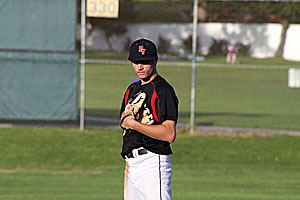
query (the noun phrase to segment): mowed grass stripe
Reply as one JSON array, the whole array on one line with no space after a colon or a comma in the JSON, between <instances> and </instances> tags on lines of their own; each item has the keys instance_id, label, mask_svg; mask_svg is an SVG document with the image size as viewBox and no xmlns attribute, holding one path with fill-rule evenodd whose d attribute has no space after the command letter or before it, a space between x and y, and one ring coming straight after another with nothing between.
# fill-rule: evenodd
<instances>
[{"instance_id":1,"label":"mowed grass stripe","mask_svg":"<svg viewBox=\"0 0 300 200\"><path fill-rule=\"evenodd\" d=\"M24 128L0 128L0 170L0 199L18 200L43 199L122 199L124 161L119 154L122 141L122 130L86 130L82 132L78 130L66 129ZM279 135L263 137L258 134L248 137L236 137L214 136L190 137L180 130L176 140L172 147L174 152L172 156L173 166L173 199L184 200L200 199L219 200L223 199L234 200L256 200L267 199L284 200L288 199L295 200L300 198L300 187L299 183L300 177L300 151L299 147L300 137Z\"/></svg>"}]
</instances>

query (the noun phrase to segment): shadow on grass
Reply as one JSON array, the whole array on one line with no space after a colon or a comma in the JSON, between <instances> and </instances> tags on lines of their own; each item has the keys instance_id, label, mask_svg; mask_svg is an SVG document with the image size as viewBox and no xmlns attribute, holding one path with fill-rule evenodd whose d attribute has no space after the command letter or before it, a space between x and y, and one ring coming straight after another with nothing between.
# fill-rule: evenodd
<instances>
[{"instance_id":1,"label":"shadow on grass","mask_svg":"<svg viewBox=\"0 0 300 200\"><path fill-rule=\"evenodd\" d=\"M113 109L87 109L86 112L86 118L87 124L92 124L96 125L98 123L99 124L105 123L108 125L114 125L114 124L118 125L119 123L119 110ZM265 114L261 114L257 113L253 114L247 113L238 113L218 112L212 113L204 112L196 112L195 114L195 118L202 118L211 116L212 117L224 117L225 120L227 116L228 117L247 118L262 118L270 115ZM179 114L179 118L182 124L183 123L188 123L190 118L190 112L180 112ZM207 121L208 122L203 122L197 123L197 125L201 125L212 126L215 124L213 122Z\"/></svg>"},{"instance_id":2,"label":"shadow on grass","mask_svg":"<svg viewBox=\"0 0 300 200\"><path fill-rule=\"evenodd\" d=\"M119 109L85 109L85 123L86 127L96 128L111 127L117 128L119 125ZM10 120L0 119L0 125L5 126L5 125L10 126L25 126L48 127L72 127L74 128L79 127L79 115L76 120ZM212 116L213 117L222 117L227 118L225 117L259 118L268 116L270 115L262 114L236 113L218 112L213 113L213 112L207 113L209 112L195 112L195 119L200 118ZM179 118L181 123L188 123L190 118L190 112L179 112ZM213 126L215 123L208 121L204 122L197 123L197 125Z\"/></svg>"},{"instance_id":3,"label":"shadow on grass","mask_svg":"<svg viewBox=\"0 0 300 200\"><path fill-rule=\"evenodd\" d=\"M265 117L270 116L269 114L251 113L243 113L225 112L196 112L195 114L195 118L196 120L199 119L199 118L203 120L203 118L208 117L223 117L226 121L226 118L230 117L243 118L261 118ZM179 115L180 121L187 123L189 122L190 118L190 112L180 112ZM197 125L204 126L213 126L215 122L207 120L209 121L206 121L196 122Z\"/></svg>"}]
</instances>

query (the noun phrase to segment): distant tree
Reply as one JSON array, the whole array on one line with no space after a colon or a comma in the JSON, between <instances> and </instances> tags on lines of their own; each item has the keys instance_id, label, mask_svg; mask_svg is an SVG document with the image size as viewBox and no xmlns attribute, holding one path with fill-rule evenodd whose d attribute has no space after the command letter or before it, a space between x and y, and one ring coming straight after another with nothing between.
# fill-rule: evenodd
<instances>
[{"instance_id":1,"label":"distant tree","mask_svg":"<svg viewBox=\"0 0 300 200\"><path fill-rule=\"evenodd\" d=\"M199 8L198 12L200 21L213 22L222 22L245 23L280 23L282 26L282 30L279 44L276 51L275 55L278 57L282 57L283 55L286 38L288 29L291 22L298 23L300 22L300 2L292 1L287 2L287 1L282 2L276 1L234 1L236 0L227 1L199 0ZM192 22L192 9L189 14L179 7L175 0L166 0L175 8L181 18L183 22ZM193 0L184 0L188 3L193 3Z\"/></svg>"},{"instance_id":2,"label":"distant tree","mask_svg":"<svg viewBox=\"0 0 300 200\"><path fill-rule=\"evenodd\" d=\"M251 45L246 45L242 43L240 43L240 42L236 44L235 47L237 50L238 55L241 56L248 56L250 55L250 51Z\"/></svg>"},{"instance_id":3,"label":"distant tree","mask_svg":"<svg viewBox=\"0 0 300 200\"><path fill-rule=\"evenodd\" d=\"M210 46L208 56L226 56L227 50L228 41L226 40L220 40L212 39L213 41L212 45Z\"/></svg>"},{"instance_id":4,"label":"distant tree","mask_svg":"<svg viewBox=\"0 0 300 200\"><path fill-rule=\"evenodd\" d=\"M123 45L123 51L128 52L129 52L130 48L131 45L133 41L128 37L127 36L126 40Z\"/></svg>"},{"instance_id":5,"label":"distant tree","mask_svg":"<svg viewBox=\"0 0 300 200\"><path fill-rule=\"evenodd\" d=\"M161 54L166 54L168 53L171 46L170 44L170 40L168 39L163 38L160 34L159 36L158 41L158 52Z\"/></svg>"},{"instance_id":6,"label":"distant tree","mask_svg":"<svg viewBox=\"0 0 300 200\"><path fill-rule=\"evenodd\" d=\"M252 6L254 10L250 11L247 12L246 18L243 19L246 21L251 22L256 21L259 19L263 19L270 22L280 23L282 26L282 30L280 40L280 42L277 48L275 55L278 57L282 57L283 55L285 43L286 41L287 31L289 27L289 21L291 20L292 16L299 12L299 7L297 8L294 3L290 2L280 2L282 3L274 2L266 2L262 3L256 2L252 2L257 4L252 4Z\"/></svg>"},{"instance_id":7,"label":"distant tree","mask_svg":"<svg viewBox=\"0 0 300 200\"><path fill-rule=\"evenodd\" d=\"M203 22L207 21L207 16L208 18L207 13L207 8L206 10L207 2L205 1L200 1L198 5L198 20L199 22Z\"/></svg>"},{"instance_id":8,"label":"distant tree","mask_svg":"<svg viewBox=\"0 0 300 200\"><path fill-rule=\"evenodd\" d=\"M280 23L282 27L281 37L279 45L276 51L276 57L282 57L283 55L287 32L289 25L290 21L298 21L297 17L300 13L300 2L281 2L267 1L263 2L259 1L249 1L245 2L239 1L235 2L233 1L213 2L209 1L206 7L208 15L208 21L230 22L245 23Z\"/></svg>"},{"instance_id":9,"label":"distant tree","mask_svg":"<svg viewBox=\"0 0 300 200\"><path fill-rule=\"evenodd\" d=\"M192 45L193 41L192 39L192 35L190 35L185 39L183 41L183 46L186 51L191 53L192 51ZM196 52L198 52L198 51L201 47L200 41L200 37L197 37L196 40L197 45L196 46Z\"/></svg>"},{"instance_id":10,"label":"distant tree","mask_svg":"<svg viewBox=\"0 0 300 200\"><path fill-rule=\"evenodd\" d=\"M111 41L111 37L116 36L118 36L124 34L127 30L127 24L131 23L136 15L132 1L133 0L120 0L119 16L120 17L115 19L113 18L87 18L87 22L91 25L92 30L97 27L101 28L104 31L106 40L108 44L110 50L114 50L113 49Z\"/></svg>"},{"instance_id":11,"label":"distant tree","mask_svg":"<svg viewBox=\"0 0 300 200\"><path fill-rule=\"evenodd\" d=\"M191 22L192 20L192 15L191 17L190 13L188 13L181 9L174 0L166 0L170 5L171 6L175 8L179 16L181 17L182 21L187 22Z\"/></svg>"}]
</instances>

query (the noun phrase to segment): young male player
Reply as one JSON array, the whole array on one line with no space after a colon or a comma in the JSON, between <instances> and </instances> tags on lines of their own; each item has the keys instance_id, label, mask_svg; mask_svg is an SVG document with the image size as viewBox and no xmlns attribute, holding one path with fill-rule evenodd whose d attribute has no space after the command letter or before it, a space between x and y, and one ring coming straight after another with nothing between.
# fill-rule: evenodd
<instances>
[{"instance_id":1,"label":"young male player","mask_svg":"<svg viewBox=\"0 0 300 200\"><path fill-rule=\"evenodd\" d=\"M126 162L124 182L124 200L171 200L171 183L172 169L170 155L172 152L170 144L174 142L176 135L176 126L178 115L178 100L172 86L157 73L156 66L158 59L157 50L155 45L152 41L145 39L141 39L134 41L130 48L129 56L133 69L140 81L131 84L127 89L124 96L120 112L121 121L120 125L124 129L122 150L121 154Z\"/></svg>"}]
</instances>

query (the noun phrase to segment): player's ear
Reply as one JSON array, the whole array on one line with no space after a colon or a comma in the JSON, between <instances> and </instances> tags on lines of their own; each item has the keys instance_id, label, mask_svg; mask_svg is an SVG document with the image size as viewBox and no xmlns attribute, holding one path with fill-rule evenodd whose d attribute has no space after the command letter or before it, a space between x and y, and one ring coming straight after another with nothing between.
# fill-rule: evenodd
<instances>
[{"instance_id":1,"label":"player's ear","mask_svg":"<svg viewBox=\"0 0 300 200\"><path fill-rule=\"evenodd\" d=\"M152 65L156 70L157 60L157 59L152 61Z\"/></svg>"},{"instance_id":2,"label":"player's ear","mask_svg":"<svg viewBox=\"0 0 300 200\"><path fill-rule=\"evenodd\" d=\"M157 60L156 60L154 61L153 62L152 67L154 72L157 73L157 67L156 63L157 65Z\"/></svg>"}]
</instances>

